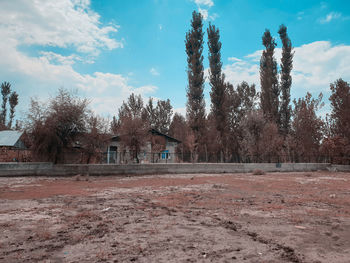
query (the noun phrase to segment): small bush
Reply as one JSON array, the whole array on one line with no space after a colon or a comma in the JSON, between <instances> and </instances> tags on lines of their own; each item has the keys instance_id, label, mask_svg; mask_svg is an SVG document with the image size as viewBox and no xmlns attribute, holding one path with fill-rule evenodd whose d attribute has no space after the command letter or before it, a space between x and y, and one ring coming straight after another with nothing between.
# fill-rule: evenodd
<instances>
[{"instance_id":1,"label":"small bush","mask_svg":"<svg viewBox=\"0 0 350 263\"><path fill-rule=\"evenodd\" d=\"M75 181L81 181L81 179L82 179L80 174L79 174L74 177Z\"/></svg>"},{"instance_id":2,"label":"small bush","mask_svg":"<svg viewBox=\"0 0 350 263\"><path fill-rule=\"evenodd\" d=\"M256 169L253 171L253 175L263 175L266 173L262 170L260 169Z\"/></svg>"}]
</instances>

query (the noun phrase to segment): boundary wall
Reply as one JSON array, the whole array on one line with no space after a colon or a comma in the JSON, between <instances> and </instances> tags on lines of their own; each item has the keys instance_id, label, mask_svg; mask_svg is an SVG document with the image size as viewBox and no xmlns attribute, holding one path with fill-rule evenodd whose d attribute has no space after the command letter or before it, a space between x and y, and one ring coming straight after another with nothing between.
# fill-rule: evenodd
<instances>
[{"instance_id":1,"label":"boundary wall","mask_svg":"<svg viewBox=\"0 0 350 263\"><path fill-rule=\"evenodd\" d=\"M328 163L187 163L165 164L130 164L126 165L104 164L74 164L54 165L51 163L0 163L0 177L23 176L71 176L79 174L84 175L98 176L109 175L117 175L121 176L128 175L159 174L178 174L187 173L191 174L202 173L206 174L229 173L247 173L259 169L265 172L302 172L322 170L350 172L350 165L332 165Z\"/></svg>"}]
</instances>

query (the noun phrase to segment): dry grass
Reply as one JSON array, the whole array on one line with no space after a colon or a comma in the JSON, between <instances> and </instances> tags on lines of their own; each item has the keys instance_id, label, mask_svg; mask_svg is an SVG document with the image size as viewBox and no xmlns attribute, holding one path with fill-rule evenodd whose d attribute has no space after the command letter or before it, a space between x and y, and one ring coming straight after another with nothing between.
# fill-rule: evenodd
<instances>
[{"instance_id":1,"label":"dry grass","mask_svg":"<svg viewBox=\"0 0 350 263\"><path fill-rule=\"evenodd\" d=\"M73 180L78 181L90 181L90 179L89 174L81 175L83 174L78 174L74 176L73 179Z\"/></svg>"},{"instance_id":2,"label":"dry grass","mask_svg":"<svg viewBox=\"0 0 350 263\"><path fill-rule=\"evenodd\" d=\"M85 234L81 233L75 233L77 232L73 233L71 236L71 240L75 243L78 243L82 241L85 237Z\"/></svg>"},{"instance_id":3,"label":"dry grass","mask_svg":"<svg viewBox=\"0 0 350 263\"><path fill-rule=\"evenodd\" d=\"M256 169L251 173L254 175L263 175L266 173L262 170L260 169Z\"/></svg>"},{"instance_id":4,"label":"dry grass","mask_svg":"<svg viewBox=\"0 0 350 263\"><path fill-rule=\"evenodd\" d=\"M48 240L52 238L53 238L53 236L49 229L45 227L43 227L45 228L39 227L35 230L34 231L35 235L39 240L44 241Z\"/></svg>"},{"instance_id":5,"label":"dry grass","mask_svg":"<svg viewBox=\"0 0 350 263\"><path fill-rule=\"evenodd\" d=\"M74 179L76 181L81 181L82 178L80 174L79 174L75 176Z\"/></svg>"},{"instance_id":6,"label":"dry grass","mask_svg":"<svg viewBox=\"0 0 350 263\"><path fill-rule=\"evenodd\" d=\"M262 210L271 212L277 210L282 210L286 208L286 206L284 205L274 204L270 204L268 205L262 206L261 210L262 208Z\"/></svg>"},{"instance_id":7,"label":"dry grass","mask_svg":"<svg viewBox=\"0 0 350 263\"><path fill-rule=\"evenodd\" d=\"M84 211L83 211L79 213L74 216L72 221L75 223L79 222L83 220L87 220L91 219L91 220L95 218L96 216L96 214L91 211L86 210Z\"/></svg>"},{"instance_id":8,"label":"dry grass","mask_svg":"<svg viewBox=\"0 0 350 263\"><path fill-rule=\"evenodd\" d=\"M291 214L290 217L290 222L293 224L300 224L304 222L304 219L303 215L297 214Z\"/></svg>"},{"instance_id":9,"label":"dry grass","mask_svg":"<svg viewBox=\"0 0 350 263\"><path fill-rule=\"evenodd\" d=\"M40 219L37 223L34 229L33 230L34 236L38 238L39 240L44 241L48 240L54 237L53 233L51 232L49 228L49 224L46 220L42 219Z\"/></svg>"},{"instance_id":10,"label":"dry grass","mask_svg":"<svg viewBox=\"0 0 350 263\"><path fill-rule=\"evenodd\" d=\"M106 251L101 248L100 248L98 252L96 254L96 258L100 261L107 261L108 259L108 253Z\"/></svg>"}]
</instances>

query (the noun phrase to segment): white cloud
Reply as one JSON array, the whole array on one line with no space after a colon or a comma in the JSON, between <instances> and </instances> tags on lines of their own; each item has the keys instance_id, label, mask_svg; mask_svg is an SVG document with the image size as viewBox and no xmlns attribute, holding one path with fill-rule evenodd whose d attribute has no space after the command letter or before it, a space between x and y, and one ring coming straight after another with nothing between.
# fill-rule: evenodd
<instances>
[{"instance_id":1,"label":"white cloud","mask_svg":"<svg viewBox=\"0 0 350 263\"><path fill-rule=\"evenodd\" d=\"M111 114L116 113L123 100L126 100L129 95L133 92L146 97L158 88L155 86L146 86L136 87L129 84L129 78L120 74L111 73L95 72L91 74L81 74L73 69L73 62L76 58L72 55L67 57L53 53L45 53L40 57L30 57L16 50L5 46L3 42L0 42L0 49L5 51L0 62L0 74L6 79L10 79L13 74L15 75L14 79L23 84L14 85L14 89L20 94L20 106L28 103L29 97L35 96L42 97L46 97L49 93L53 93L60 87L71 89L78 89L80 94L90 99L92 108L99 114Z\"/></svg>"},{"instance_id":2,"label":"white cloud","mask_svg":"<svg viewBox=\"0 0 350 263\"><path fill-rule=\"evenodd\" d=\"M72 65L76 62L82 61L82 58L75 54L73 54L69 56L63 56L59 54L57 54L53 52L41 51L40 54L47 59L50 63L68 65Z\"/></svg>"},{"instance_id":3,"label":"white cloud","mask_svg":"<svg viewBox=\"0 0 350 263\"><path fill-rule=\"evenodd\" d=\"M208 18L208 10L207 9L203 9L199 7L198 6L199 14L200 12L204 20L207 20Z\"/></svg>"},{"instance_id":4,"label":"white cloud","mask_svg":"<svg viewBox=\"0 0 350 263\"><path fill-rule=\"evenodd\" d=\"M214 4L215 3L211 0L194 0L194 2L198 5L204 5L210 7L212 7Z\"/></svg>"},{"instance_id":5,"label":"white cloud","mask_svg":"<svg viewBox=\"0 0 350 263\"><path fill-rule=\"evenodd\" d=\"M342 14L338 12L332 12L328 14L327 13L326 17L325 17L321 19L320 18L320 23L323 24L331 22L333 20L339 19L342 18Z\"/></svg>"},{"instance_id":6,"label":"white cloud","mask_svg":"<svg viewBox=\"0 0 350 263\"><path fill-rule=\"evenodd\" d=\"M213 21L220 16L216 13L214 13L214 14L209 16L209 19Z\"/></svg>"},{"instance_id":7,"label":"white cloud","mask_svg":"<svg viewBox=\"0 0 350 263\"><path fill-rule=\"evenodd\" d=\"M10 1L0 1L0 15L1 19L0 36L4 39L11 39L15 45L30 45L51 46L63 48L72 47L79 52L92 54L95 55L99 53L101 49L111 49L123 47L123 43L110 37L110 34L117 32L118 26L114 25L102 26L99 20L100 16L90 9L90 1L86 0L62 0L58 1L52 0L38 0L34 1L20 0L12 0Z\"/></svg>"},{"instance_id":8,"label":"white cloud","mask_svg":"<svg viewBox=\"0 0 350 263\"><path fill-rule=\"evenodd\" d=\"M30 97L47 98L49 94L54 95L58 88L77 89L78 93L90 100L92 109L100 114L116 114L118 108L125 99L133 92L145 97L156 90L157 86L141 86L137 87L130 85L131 74L124 76L120 74L99 72L83 74L75 70L76 63L93 63L93 58L102 51L122 47L122 42L116 40L109 35L116 32L118 27L114 25L102 26L99 15L90 9L90 0L38 0L34 1L20 0L11 1L0 1L0 15L1 19L0 30L0 48L1 52L0 67L1 81L10 81L14 89L19 95L19 105L18 112L26 111ZM70 55L65 55L50 51L50 47L57 47ZM31 55L22 51L32 47L34 44L37 54Z\"/></svg>"},{"instance_id":9,"label":"white cloud","mask_svg":"<svg viewBox=\"0 0 350 263\"><path fill-rule=\"evenodd\" d=\"M180 114L185 117L186 115L186 107L183 107L179 108L174 108L173 110L175 115L175 113L176 113Z\"/></svg>"},{"instance_id":10,"label":"white cloud","mask_svg":"<svg viewBox=\"0 0 350 263\"><path fill-rule=\"evenodd\" d=\"M235 57L230 57L229 56L228 61L239 62L243 60Z\"/></svg>"},{"instance_id":11,"label":"white cloud","mask_svg":"<svg viewBox=\"0 0 350 263\"><path fill-rule=\"evenodd\" d=\"M159 76L160 74L153 66L150 70L150 73L155 76Z\"/></svg>"},{"instance_id":12,"label":"white cloud","mask_svg":"<svg viewBox=\"0 0 350 263\"><path fill-rule=\"evenodd\" d=\"M213 5L214 7L214 2L211 0L191 0L197 5L198 11L202 15L204 20L207 20L208 18L211 20L215 20L218 16L218 14L214 13L213 15L209 15L209 10Z\"/></svg>"},{"instance_id":13,"label":"white cloud","mask_svg":"<svg viewBox=\"0 0 350 263\"><path fill-rule=\"evenodd\" d=\"M144 85L146 86L142 86L133 90L132 92L137 93L135 94L140 94L145 96L147 94L154 93L158 88L157 86L151 85Z\"/></svg>"},{"instance_id":14,"label":"white cloud","mask_svg":"<svg viewBox=\"0 0 350 263\"><path fill-rule=\"evenodd\" d=\"M295 53L294 57L292 75L293 84L292 85L292 96L299 97L305 95L307 91L314 93L324 92L325 93L329 92L329 84L340 78L350 81L350 65L348 62L350 59L350 46L346 45L338 45L334 46L328 41L317 41L294 48ZM242 60L233 59L233 63L224 66L223 70L228 81L235 85L244 80L251 84L254 83L260 88L259 67L259 61L261 56L262 50L258 50L246 56ZM281 53L281 49L277 47L275 57L280 64Z\"/></svg>"}]
</instances>

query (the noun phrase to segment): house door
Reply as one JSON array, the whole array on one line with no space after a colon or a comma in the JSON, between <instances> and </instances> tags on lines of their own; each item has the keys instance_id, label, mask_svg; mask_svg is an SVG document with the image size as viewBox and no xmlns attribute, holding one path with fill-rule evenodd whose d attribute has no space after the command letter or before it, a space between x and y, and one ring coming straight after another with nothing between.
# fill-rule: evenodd
<instances>
[{"instance_id":1,"label":"house door","mask_svg":"<svg viewBox=\"0 0 350 263\"><path fill-rule=\"evenodd\" d=\"M109 146L108 154L107 159L108 157L108 162L106 162L110 164L113 163L111 164L117 163L117 148L118 150L117 146Z\"/></svg>"}]
</instances>

